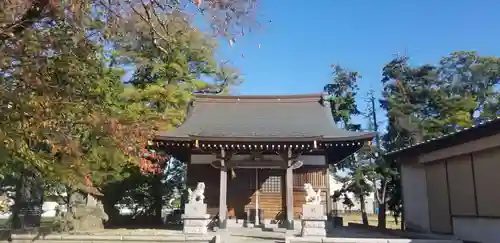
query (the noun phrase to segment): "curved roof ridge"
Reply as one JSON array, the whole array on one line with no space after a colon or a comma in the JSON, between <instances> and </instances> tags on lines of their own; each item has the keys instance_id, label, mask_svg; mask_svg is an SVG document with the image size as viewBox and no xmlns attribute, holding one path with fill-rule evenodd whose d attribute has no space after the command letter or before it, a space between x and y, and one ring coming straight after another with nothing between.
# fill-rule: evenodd
<instances>
[{"instance_id":1,"label":"curved roof ridge","mask_svg":"<svg viewBox=\"0 0 500 243\"><path fill-rule=\"evenodd\" d=\"M166 140L191 139L195 137L212 140L285 141L312 141L316 140L334 142L365 140L373 138L374 134L367 132L353 132L338 128L333 121L327 102L324 102L323 94L293 95L248 95L244 96L222 95L195 95L194 104L187 119L176 130L157 133L159 139Z\"/></svg>"},{"instance_id":2,"label":"curved roof ridge","mask_svg":"<svg viewBox=\"0 0 500 243\"><path fill-rule=\"evenodd\" d=\"M279 95L224 95L202 94L198 94L194 95L195 102L220 103L224 103L231 102L229 103L248 102L254 102L258 103L263 102L318 102L322 99L323 95L322 93L313 93L309 94L301 94Z\"/></svg>"}]
</instances>

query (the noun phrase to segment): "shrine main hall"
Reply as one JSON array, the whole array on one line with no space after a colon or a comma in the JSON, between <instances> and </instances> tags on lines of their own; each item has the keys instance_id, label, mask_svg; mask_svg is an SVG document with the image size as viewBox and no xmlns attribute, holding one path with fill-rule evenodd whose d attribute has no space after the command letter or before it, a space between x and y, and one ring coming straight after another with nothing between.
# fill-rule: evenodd
<instances>
[{"instance_id":1,"label":"shrine main hall","mask_svg":"<svg viewBox=\"0 0 500 243\"><path fill-rule=\"evenodd\" d=\"M205 198L208 214L218 218L218 227L224 229L230 223L237 223L247 219L253 224L276 223L292 229L294 220L299 218L305 199L304 183L311 183L315 191L321 189L321 196L327 213L331 211L332 207L330 197L329 180L330 166L353 154L374 137L373 132L357 132L340 129L334 123L330 107L323 94L307 94L303 95L261 95L243 96L221 95L195 95L190 105L184 123L177 128L167 132L157 133L156 141L161 148L187 164L187 187L194 188L198 182L205 182Z\"/></svg>"}]
</instances>

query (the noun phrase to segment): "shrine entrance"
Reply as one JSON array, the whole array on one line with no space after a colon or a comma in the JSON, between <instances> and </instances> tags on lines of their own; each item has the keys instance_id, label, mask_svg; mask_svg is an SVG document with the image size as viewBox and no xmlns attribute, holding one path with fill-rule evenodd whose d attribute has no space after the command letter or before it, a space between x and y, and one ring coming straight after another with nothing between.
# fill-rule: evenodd
<instances>
[{"instance_id":1,"label":"shrine entrance","mask_svg":"<svg viewBox=\"0 0 500 243\"><path fill-rule=\"evenodd\" d=\"M211 215L220 228L226 228L228 218L247 219L248 210L253 209L253 221L260 216L255 210L261 209L264 220L279 221L283 220L287 229L292 229L302 207L304 196L303 184L308 182L315 188L324 190L321 196L327 210L331 209L328 181L329 166L342 160L360 149L364 143L372 140L374 133L347 131L337 128L331 116L329 105L321 94L304 95L250 96L212 95L196 95L191 103L184 123L174 130L158 133L156 137L157 146L177 158L183 158L187 165L187 186L192 188L199 182L205 182L205 202L207 206L207 214Z\"/></svg>"},{"instance_id":2,"label":"shrine entrance","mask_svg":"<svg viewBox=\"0 0 500 243\"><path fill-rule=\"evenodd\" d=\"M234 170L235 177L228 177L228 184L227 200L228 210L228 217L232 219L245 219L250 215L250 221L261 220L268 220L272 222L280 222L284 220L286 211L284 190L285 188L285 170L281 169L251 168L239 168ZM260 214L256 215L257 211Z\"/></svg>"}]
</instances>

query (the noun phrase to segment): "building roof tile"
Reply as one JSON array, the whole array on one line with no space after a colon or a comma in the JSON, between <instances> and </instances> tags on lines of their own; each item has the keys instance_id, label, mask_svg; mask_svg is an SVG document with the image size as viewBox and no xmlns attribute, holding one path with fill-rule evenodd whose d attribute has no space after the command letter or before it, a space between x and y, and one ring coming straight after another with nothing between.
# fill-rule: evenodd
<instances>
[{"instance_id":1,"label":"building roof tile","mask_svg":"<svg viewBox=\"0 0 500 243\"><path fill-rule=\"evenodd\" d=\"M171 131L157 133L157 140L186 140L197 139L201 140L250 141L285 141L289 142L298 141L311 141L315 140L329 142L366 140L370 140L374 137L374 133L368 132L356 132L340 129L334 124L329 107L323 99L322 94L311 94L307 95L278 95L256 96L206 95L196 95L184 123L179 127Z\"/></svg>"},{"instance_id":2,"label":"building roof tile","mask_svg":"<svg viewBox=\"0 0 500 243\"><path fill-rule=\"evenodd\" d=\"M438 137L433 138L417 143L388 152L384 155L391 157L397 156L404 153L410 153L417 150L421 153L424 153L456 145L484 137L493 135L500 132L500 116L495 118L483 121L475 125L458 130L454 132L448 133Z\"/></svg>"}]
</instances>

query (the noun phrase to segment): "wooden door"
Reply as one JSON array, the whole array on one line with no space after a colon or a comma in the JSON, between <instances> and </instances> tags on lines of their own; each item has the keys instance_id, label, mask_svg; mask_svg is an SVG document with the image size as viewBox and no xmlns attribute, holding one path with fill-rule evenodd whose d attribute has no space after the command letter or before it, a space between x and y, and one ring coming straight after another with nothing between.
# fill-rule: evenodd
<instances>
[{"instance_id":1,"label":"wooden door","mask_svg":"<svg viewBox=\"0 0 500 243\"><path fill-rule=\"evenodd\" d=\"M255 169L234 169L235 175L234 179L231 175L231 171L228 171L228 183L227 198L228 216L229 218L244 219L246 218L246 211L245 211L249 204L251 204L253 196L255 192L255 173L256 175Z\"/></svg>"},{"instance_id":2,"label":"wooden door","mask_svg":"<svg viewBox=\"0 0 500 243\"><path fill-rule=\"evenodd\" d=\"M264 219L275 220L279 221L285 219L285 207L286 201L284 197L285 195L285 171L278 169L259 169L259 184L260 188L259 199L259 206L264 212Z\"/></svg>"},{"instance_id":3,"label":"wooden door","mask_svg":"<svg viewBox=\"0 0 500 243\"><path fill-rule=\"evenodd\" d=\"M426 167L427 192L429 205L430 223L430 227L432 232L437 233L443 233L448 234L453 232L451 217L450 213L447 180L447 173L446 162L442 161L443 162L434 163Z\"/></svg>"},{"instance_id":4,"label":"wooden door","mask_svg":"<svg viewBox=\"0 0 500 243\"><path fill-rule=\"evenodd\" d=\"M259 209L264 211L264 219L275 220L280 220L284 219L285 207L284 190L285 170L265 169L235 169L236 178L231 178L229 175L227 200L228 206L228 218L246 219L246 210L254 211L257 203L257 195L256 190L257 186L256 181L258 178L258 185L259 191L258 195L259 199L258 205Z\"/></svg>"}]
</instances>

